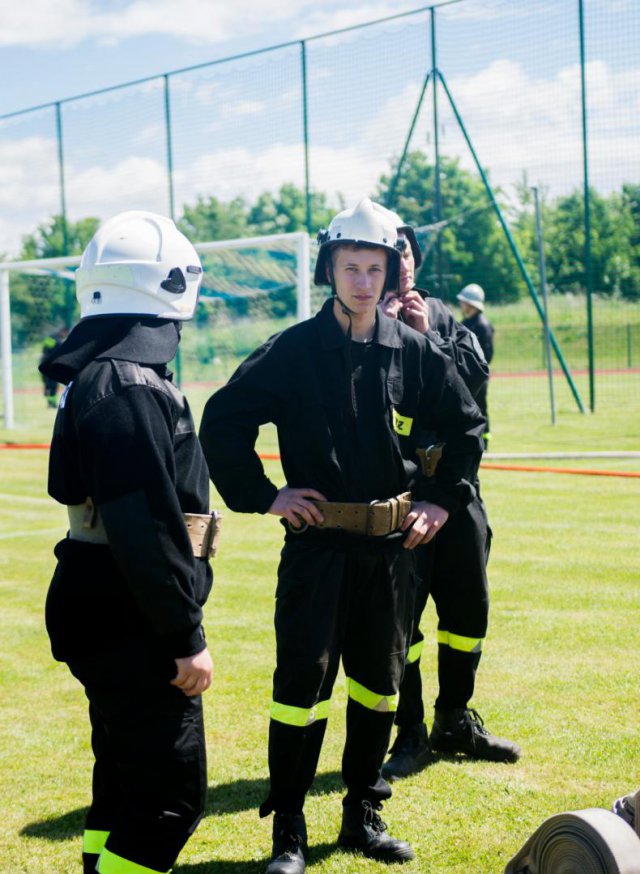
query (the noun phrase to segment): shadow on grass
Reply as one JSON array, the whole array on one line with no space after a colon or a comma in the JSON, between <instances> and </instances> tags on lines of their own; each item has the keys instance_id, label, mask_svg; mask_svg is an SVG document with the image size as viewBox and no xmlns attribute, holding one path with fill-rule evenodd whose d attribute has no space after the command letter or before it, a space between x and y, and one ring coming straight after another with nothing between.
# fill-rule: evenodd
<instances>
[{"instance_id":1,"label":"shadow on grass","mask_svg":"<svg viewBox=\"0 0 640 874\"><path fill-rule=\"evenodd\" d=\"M268 779L241 779L209 787L205 812L205 817L222 815L255 809L257 814L257 809L268 793ZM88 808L84 807L64 814L58 817L28 824L19 832L22 836L59 841L82 835ZM339 772L328 772L317 775L309 795L314 796L343 791L343 783ZM247 864L228 862L229 871L248 872L255 869L250 867L232 867ZM222 868L215 868L197 866L183 870L197 872L204 871L222 871Z\"/></svg>"},{"instance_id":2,"label":"shadow on grass","mask_svg":"<svg viewBox=\"0 0 640 874\"><path fill-rule=\"evenodd\" d=\"M176 865L172 870L177 874L257 874L263 872L269 860L265 857L263 860L247 862L243 861L233 861L221 859L195 864ZM326 843L310 846L308 864L314 864L327 858L336 852L343 852L334 844Z\"/></svg>"}]
</instances>

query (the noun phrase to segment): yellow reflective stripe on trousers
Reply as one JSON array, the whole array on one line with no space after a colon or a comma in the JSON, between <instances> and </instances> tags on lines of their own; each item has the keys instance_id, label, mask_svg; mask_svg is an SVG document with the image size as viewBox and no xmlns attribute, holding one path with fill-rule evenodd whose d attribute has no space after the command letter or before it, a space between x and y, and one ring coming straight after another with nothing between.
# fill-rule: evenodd
<instances>
[{"instance_id":1,"label":"yellow reflective stripe on trousers","mask_svg":"<svg viewBox=\"0 0 640 874\"><path fill-rule=\"evenodd\" d=\"M446 645L453 649L465 652L472 653L481 652L484 640L483 638L471 638L438 629L437 636L438 643Z\"/></svg>"},{"instance_id":2,"label":"yellow reflective stripe on trousers","mask_svg":"<svg viewBox=\"0 0 640 874\"><path fill-rule=\"evenodd\" d=\"M416 662L420 660L424 646L424 639L410 646L408 651L407 658L407 663L411 664Z\"/></svg>"},{"instance_id":3,"label":"yellow reflective stripe on trousers","mask_svg":"<svg viewBox=\"0 0 640 874\"><path fill-rule=\"evenodd\" d=\"M309 708L303 708L290 705L287 705L272 701L270 707L270 714L271 718L282 723L294 726L303 727L311 724L320 719L327 719L329 714L330 704L330 699L319 702L313 707Z\"/></svg>"},{"instance_id":4,"label":"yellow reflective stripe on trousers","mask_svg":"<svg viewBox=\"0 0 640 874\"><path fill-rule=\"evenodd\" d=\"M105 831L85 829L83 836L83 852L89 854L99 855L103 849L109 835L109 831Z\"/></svg>"},{"instance_id":5,"label":"yellow reflective stripe on trousers","mask_svg":"<svg viewBox=\"0 0 640 874\"><path fill-rule=\"evenodd\" d=\"M169 871L163 872L147 867L126 859L111 852L105 848L101 854L97 864L97 871L101 874L169 874Z\"/></svg>"},{"instance_id":6,"label":"yellow reflective stripe on trousers","mask_svg":"<svg viewBox=\"0 0 640 874\"><path fill-rule=\"evenodd\" d=\"M397 710L399 695L383 696L368 689L351 678L347 678L347 687L349 697L363 706L371 710L381 712L394 712Z\"/></svg>"}]
</instances>

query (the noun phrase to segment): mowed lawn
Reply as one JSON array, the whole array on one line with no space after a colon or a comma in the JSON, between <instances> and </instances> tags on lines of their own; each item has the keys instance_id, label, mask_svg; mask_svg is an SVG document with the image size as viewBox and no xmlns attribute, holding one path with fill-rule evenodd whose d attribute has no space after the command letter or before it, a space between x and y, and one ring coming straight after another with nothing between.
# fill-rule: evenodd
<instances>
[{"instance_id":1,"label":"mowed lawn","mask_svg":"<svg viewBox=\"0 0 640 874\"><path fill-rule=\"evenodd\" d=\"M417 860L403 867L405 874L496 874L546 816L560 811L610 805L614 797L640 787L639 678L640 630L640 479L485 470L481 479L494 533L490 570L492 601L490 626L474 703L491 729L521 742L524 753L520 763L508 765L442 759L415 777L397 784L383 814L394 833L413 842ZM44 599L54 562L51 548L65 530L65 512L46 497L46 451L0 450L0 808L0 874L80 874L80 835L90 790L91 756L84 693L63 666L52 661L43 622ZM272 622L274 581L282 533L275 517L241 516L227 512L213 595L206 609L206 630L216 665L215 683L205 697L209 766L209 798L206 816L173 870L179 874L258 874L270 851L270 820L259 820L256 808L266 792L266 740L274 654ZM552 430L544 407L531 414L525 394L510 393L508 403L497 380L493 387L495 451L637 448L638 415L616 404L606 413L582 418L563 400L560 423ZM341 676L334 692L328 731L315 787L306 806L312 852L308 870L330 874L383 871L387 868L335 848L341 813L340 761L344 732L345 690ZM423 662L428 716L435 693L435 616L430 608L422 624L428 638ZM41 410L37 426L11 435L16 440L48 439L47 411ZM558 465L639 470L639 462L553 462ZM282 484L278 462L266 462L269 475ZM274 450L273 433L267 432L262 447Z\"/></svg>"}]
</instances>

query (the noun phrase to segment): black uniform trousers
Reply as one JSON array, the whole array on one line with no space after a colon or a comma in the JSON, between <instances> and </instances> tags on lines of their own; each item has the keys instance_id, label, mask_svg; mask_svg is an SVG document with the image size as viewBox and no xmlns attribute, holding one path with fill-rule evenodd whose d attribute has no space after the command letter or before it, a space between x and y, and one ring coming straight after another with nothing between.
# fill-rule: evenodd
<instances>
[{"instance_id":1,"label":"black uniform trousers","mask_svg":"<svg viewBox=\"0 0 640 874\"><path fill-rule=\"evenodd\" d=\"M490 549L491 533L484 505L479 494L468 506L451 515L442 529L430 543L417 549L416 568L418 579L414 627L407 664L401 687L396 722L400 728L407 728L425 721L420 668L420 654L424 637L418 627L429 595L433 598L438 617L438 667L439 693L435 703L436 708L446 710L466 708L473 695L476 673L488 624L489 596L486 569Z\"/></svg>"},{"instance_id":2,"label":"black uniform trousers","mask_svg":"<svg viewBox=\"0 0 640 874\"><path fill-rule=\"evenodd\" d=\"M93 800L87 816L83 857L85 874L94 872L99 853L104 870L128 871L127 861L155 872L168 872L203 815L207 790L206 756L201 696L189 697L168 682L175 674L175 661L155 652L150 641L131 641L107 653L69 661L69 669L85 688L92 727L92 746L95 758L93 777Z\"/></svg>"},{"instance_id":3,"label":"black uniform trousers","mask_svg":"<svg viewBox=\"0 0 640 874\"><path fill-rule=\"evenodd\" d=\"M379 774L389 742L413 619L415 594L414 553L403 548L401 539L383 543L368 539L332 546L315 536L286 541L279 566L275 619L277 655L269 736L270 795L261 807L261 816L270 812L299 813L303 808L305 796L314 779L327 722L329 703L341 656L347 677L348 699L342 773L348 791L343 803L348 804L368 799L375 803L391 796L391 788Z\"/></svg>"}]
</instances>

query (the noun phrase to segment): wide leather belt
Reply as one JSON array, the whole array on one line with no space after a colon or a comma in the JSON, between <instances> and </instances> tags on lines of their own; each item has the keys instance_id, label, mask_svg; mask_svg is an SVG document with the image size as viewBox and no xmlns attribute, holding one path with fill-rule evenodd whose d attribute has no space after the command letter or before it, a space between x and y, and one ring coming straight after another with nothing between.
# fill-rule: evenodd
<instances>
[{"instance_id":1,"label":"wide leather belt","mask_svg":"<svg viewBox=\"0 0 640 874\"><path fill-rule=\"evenodd\" d=\"M505 868L505 874L555 874L562 871L584 874L640 874L640 840L633 829L617 815L604 809L592 808L584 810L558 814L549 818L542 824Z\"/></svg>"},{"instance_id":2,"label":"wide leather belt","mask_svg":"<svg viewBox=\"0 0 640 874\"><path fill-rule=\"evenodd\" d=\"M214 511L210 514L198 514L184 513L183 518L186 526L194 557L199 558L215 558L217 551L221 529L222 518L220 512ZM67 506L69 521L69 539L101 545L108 544L107 534L99 510L94 505L90 498L82 504Z\"/></svg>"},{"instance_id":3,"label":"wide leather belt","mask_svg":"<svg viewBox=\"0 0 640 874\"><path fill-rule=\"evenodd\" d=\"M400 528L411 508L411 493L407 492L384 501L374 501L369 503L313 501L323 515L324 521L313 527L320 529L334 529L350 533L376 537L388 535ZM295 529L291 524L288 529L293 533L301 533L307 529L307 524Z\"/></svg>"}]
</instances>

